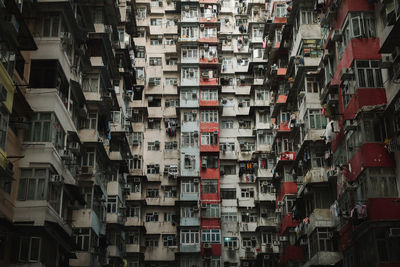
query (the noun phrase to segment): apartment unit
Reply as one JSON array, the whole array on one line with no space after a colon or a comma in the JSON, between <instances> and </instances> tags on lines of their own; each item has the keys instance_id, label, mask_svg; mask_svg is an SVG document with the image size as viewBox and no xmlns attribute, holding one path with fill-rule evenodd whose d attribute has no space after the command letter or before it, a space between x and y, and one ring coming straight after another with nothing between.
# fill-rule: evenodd
<instances>
[{"instance_id":1,"label":"apartment unit","mask_svg":"<svg viewBox=\"0 0 400 267\"><path fill-rule=\"evenodd\" d=\"M398 36L398 1L303 1L275 2L275 14L282 14L277 6L282 6L284 18L274 19L268 23L268 41L266 51L271 66L268 79L275 98L271 108L272 120L277 124L273 147L277 157L273 175L277 191L277 212L280 223L279 229L280 255L279 263L283 266L397 266L400 262L395 252L399 239L399 222L398 163L396 101L399 91L398 82Z\"/></svg>"}]
</instances>

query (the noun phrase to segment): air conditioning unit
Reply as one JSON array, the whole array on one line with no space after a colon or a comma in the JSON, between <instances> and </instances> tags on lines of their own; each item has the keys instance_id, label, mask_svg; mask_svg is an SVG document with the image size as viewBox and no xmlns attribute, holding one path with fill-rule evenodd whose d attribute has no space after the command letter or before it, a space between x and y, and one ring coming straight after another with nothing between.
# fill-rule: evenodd
<instances>
[{"instance_id":1,"label":"air conditioning unit","mask_svg":"<svg viewBox=\"0 0 400 267\"><path fill-rule=\"evenodd\" d=\"M281 213L282 211L282 209L280 208L276 208L275 213Z\"/></svg>"},{"instance_id":2,"label":"air conditioning unit","mask_svg":"<svg viewBox=\"0 0 400 267\"><path fill-rule=\"evenodd\" d=\"M132 145L134 146L138 146L139 145L139 141L137 140L132 140Z\"/></svg>"},{"instance_id":3,"label":"air conditioning unit","mask_svg":"<svg viewBox=\"0 0 400 267\"><path fill-rule=\"evenodd\" d=\"M173 85L177 85L178 83L177 79L176 81L175 79L173 82Z\"/></svg>"},{"instance_id":4,"label":"air conditioning unit","mask_svg":"<svg viewBox=\"0 0 400 267\"><path fill-rule=\"evenodd\" d=\"M202 162L201 167L203 168L207 168L207 163L206 162Z\"/></svg>"},{"instance_id":5,"label":"air conditioning unit","mask_svg":"<svg viewBox=\"0 0 400 267\"><path fill-rule=\"evenodd\" d=\"M200 24L200 28L204 28L205 25L204 24Z\"/></svg>"},{"instance_id":6,"label":"air conditioning unit","mask_svg":"<svg viewBox=\"0 0 400 267\"><path fill-rule=\"evenodd\" d=\"M281 243L277 240L273 241L273 243L274 246L279 246L280 244Z\"/></svg>"},{"instance_id":7,"label":"air conditioning unit","mask_svg":"<svg viewBox=\"0 0 400 267\"><path fill-rule=\"evenodd\" d=\"M198 178L194 178L196 179L193 179L194 184L195 183L199 183L199 179Z\"/></svg>"},{"instance_id":8,"label":"air conditioning unit","mask_svg":"<svg viewBox=\"0 0 400 267\"><path fill-rule=\"evenodd\" d=\"M283 206L284 202L282 201L278 201L277 204L279 207Z\"/></svg>"},{"instance_id":9,"label":"air conditioning unit","mask_svg":"<svg viewBox=\"0 0 400 267\"><path fill-rule=\"evenodd\" d=\"M328 170L327 173L328 178L336 177L337 175L337 171L335 170Z\"/></svg>"}]
</instances>

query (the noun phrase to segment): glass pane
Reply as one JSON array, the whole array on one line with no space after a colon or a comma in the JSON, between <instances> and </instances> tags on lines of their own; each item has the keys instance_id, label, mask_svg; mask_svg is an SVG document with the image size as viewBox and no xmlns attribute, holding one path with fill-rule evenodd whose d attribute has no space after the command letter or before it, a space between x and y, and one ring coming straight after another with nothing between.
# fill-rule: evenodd
<instances>
[{"instance_id":1,"label":"glass pane","mask_svg":"<svg viewBox=\"0 0 400 267\"><path fill-rule=\"evenodd\" d=\"M45 179L38 179L38 185L35 199L40 200L44 200L45 192L44 194L45 183Z\"/></svg>"},{"instance_id":2,"label":"glass pane","mask_svg":"<svg viewBox=\"0 0 400 267\"><path fill-rule=\"evenodd\" d=\"M59 22L60 18L58 16L54 16L53 18L52 16L52 35L50 36L54 37L58 37L59 33L59 25L60 27Z\"/></svg>"},{"instance_id":3,"label":"glass pane","mask_svg":"<svg viewBox=\"0 0 400 267\"><path fill-rule=\"evenodd\" d=\"M29 244L29 238L27 237L21 237L20 242L21 242L20 244L19 259L22 261L26 261L28 260Z\"/></svg>"},{"instance_id":4,"label":"glass pane","mask_svg":"<svg viewBox=\"0 0 400 267\"><path fill-rule=\"evenodd\" d=\"M32 141L35 142L41 141L40 140L41 124L40 122L34 122L33 125L33 137Z\"/></svg>"},{"instance_id":5,"label":"glass pane","mask_svg":"<svg viewBox=\"0 0 400 267\"><path fill-rule=\"evenodd\" d=\"M25 199L30 200L34 200L35 195L36 179L28 179L28 187L27 198Z\"/></svg>"},{"instance_id":6,"label":"glass pane","mask_svg":"<svg viewBox=\"0 0 400 267\"><path fill-rule=\"evenodd\" d=\"M18 200L25 200L26 198L27 181L27 179L20 179L19 181L19 185Z\"/></svg>"}]
</instances>

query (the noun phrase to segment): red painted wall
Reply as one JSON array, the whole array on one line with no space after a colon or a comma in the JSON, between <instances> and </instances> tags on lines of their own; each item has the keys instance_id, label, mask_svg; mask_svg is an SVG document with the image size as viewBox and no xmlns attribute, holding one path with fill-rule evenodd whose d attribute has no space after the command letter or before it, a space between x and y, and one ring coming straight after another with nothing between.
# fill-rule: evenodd
<instances>
[{"instance_id":1,"label":"red painted wall","mask_svg":"<svg viewBox=\"0 0 400 267\"><path fill-rule=\"evenodd\" d=\"M219 131L219 123L200 123L200 131L203 132L208 132Z\"/></svg>"},{"instance_id":2,"label":"red painted wall","mask_svg":"<svg viewBox=\"0 0 400 267\"><path fill-rule=\"evenodd\" d=\"M394 163L393 156L389 153L385 147L385 144L381 143L364 143L355 154L349 162L351 166L351 172L350 169L347 175L347 180L352 181L356 180L357 178L366 167L393 167Z\"/></svg>"},{"instance_id":3,"label":"red painted wall","mask_svg":"<svg viewBox=\"0 0 400 267\"><path fill-rule=\"evenodd\" d=\"M357 113L362 107L367 106L372 106L386 104L387 102L385 88L358 88L349 103L344 111L344 120L354 119Z\"/></svg>"},{"instance_id":4,"label":"red painted wall","mask_svg":"<svg viewBox=\"0 0 400 267\"><path fill-rule=\"evenodd\" d=\"M209 228L215 229L219 229L220 227L220 219L218 218L201 218L201 225L202 229L211 229ZM209 203L208 201L207 203Z\"/></svg>"},{"instance_id":5,"label":"red painted wall","mask_svg":"<svg viewBox=\"0 0 400 267\"><path fill-rule=\"evenodd\" d=\"M400 198L369 198L367 204L368 211L368 216L369 220L400 220Z\"/></svg>"},{"instance_id":6,"label":"red painted wall","mask_svg":"<svg viewBox=\"0 0 400 267\"><path fill-rule=\"evenodd\" d=\"M294 182L283 182L281 185L280 191L276 201L281 201L285 195L290 194L297 194L297 184Z\"/></svg>"},{"instance_id":7,"label":"red painted wall","mask_svg":"<svg viewBox=\"0 0 400 267\"><path fill-rule=\"evenodd\" d=\"M288 246L284 249L283 253L280 258L280 263L286 263L289 261L301 261L302 259L302 251L301 247L297 246Z\"/></svg>"},{"instance_id":8,"label":"red painted wall","mask_svg":"<svg viewBox=\"0 0 400 267\"><path fill-rule=\"evenodd\" d=\"M351 245L351 238L350 236L353 230L352 224L353 223L349 222L341 228L339 232L340 236L340 241L341 251L344 251L348 249Z\"/></svg>"},{"instance_id":9,"label":"red painted wall","mask_svg":"<svg viewBox=\"0 0 400 267\"><path fill-rule=\"evenodd\" d=\"M292 220L292 216L291 213L287 213L289 214L286 214L284 218L283 218L281 222L281 226L279 235L283 235L287 229L292 227L293 228L297 226L298 224L299 223L295 220Z\"/></svg>"},{"instance_id":10,"label":"red painted wall","mask_svg":"<svg viewBox=\"0 0 400 267\"><path fill-rule=\"evenodd\" d=\"M341 5L338 10L336 20L334 24L334 29L338 29L341 28L349 11L373 11L374 9L374 4L372 3L368 3L368 1L366 0L343 0Z\"/></svg>"},{"instance_id":11,"label":"red painted wall","mask_svg":"<svg viewBox=\"0 0 400 267\"><path fill-rule=\"evenodd\" d=\"M220 256L221 254L222 248L221 244L212 244L211 254L215 256ZM201 248L201 254L203 255L205 254L204 245L202 245Z\"/></svg>"}]
</instances>

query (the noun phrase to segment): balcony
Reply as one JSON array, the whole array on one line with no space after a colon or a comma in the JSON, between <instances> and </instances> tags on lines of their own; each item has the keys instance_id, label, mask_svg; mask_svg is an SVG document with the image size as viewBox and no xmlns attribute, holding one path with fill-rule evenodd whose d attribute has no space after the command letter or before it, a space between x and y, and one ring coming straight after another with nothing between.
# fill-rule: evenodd
<instances>
[{"instance_id":1,"label":"balcony","mask_svg":"<svg viewBox=\"0 0 400 267\"><path fill-rule=\"evenodd\" d=\"M180 226L200 226L200 217L181 217L180 220Z\"/></svg>"},{"instance_id":2,"label":"balcony","mask_svg":"<svg viewBox=\"0 0 400 267\"><path fill-rule=\"evenodd\" d=\"M201 249L200 243L192 244L187 244L181 243L179 248L181 253L200 253L200 247Z\"/></svg>"},{"instance_id":3,"label":"balcony","mask_svg":"<svg viewBox=\"0 0 400 267\"><path fill-rule=\"evenodd\" d=\"M146 234L161 234L159 233L168 234L176 234L176 226L175 226L170 222L144 222L144 225L146 230Z\"/></svg>"},{"instance_id":4,"label":"balcony","mask_svg":"<svg viewBox=\"0 0 400 267\"><path fill-rule=\"evenodd\" d=\"M340 261L341 261L343 257L341 252L325 251L319 251L304 265L309 266L333 266Z\"/></svg>"},{"instance_id":5,"label":"balcony","mask_svg":"<svg viewBox=\"0 0 400 267\"><path fill-rule=\"evenodd\" d=\"M143 251L142 247L138 244L126 244L125 247L126 253L143 253Z\"/></svg>"},{"instance_id":6,"label":"balcony","mask_svg":"<svg viewBox=\"0 0 400 267\"><path fill-rule=\"evenodd\" d=\"M196 201L200 200L200 194L199 192L193 193L181 192L180 196L180 200L183 201Z\"/></svg>"},{"instance_id":7,"label":"balcony","mask_svg":"<svg viewBox=\"0 0 400 267\"><path fill-rule=\"evenodd\" d=\"M202 76L200 79L200 85L203 86L218 86L219 84L219 78L210 77Z\"/></svg>"},{"instance_id":8,"label":"balcony","mask_svg":"<svg viewBox=\"0 0 400 267\"><path fill-rule=\"evenodd\" d=\"M110 224L117 224L124 225L126 220L126 217L124 215L115 213L107 213L106 220L107 223Z\"/></svg>"},{"instance_id":9,"label":"balcony","mask_svg":"<svg viewBox=\"0 0 400 267\"><path fill-rule=\"evenodd\" d=\"M290 228L295 228L298 224L299 223L295 220L292 220L292 215L289 211L283 218L281 222L281 224L280 235L284 235L287 229Z\"/></svg>"},{"instance_id":10,"label":"balcony","mask_svg":"<svg viewBox=\"0 0 400 267\"><path fill-rule=\"evenodd\" d=\"M162 246L162 242L159 242L159 246L157 247L146 247L146 249L144 255L145 260L156 259L159 261L168 261L172 262L175 261L175 253L178 252L178 247L166 247Z\"/></svg>"},{"instance_id":11,"label":"balcony","mask_svg":"<svg viewBox=\"0 0 400 267\"><path fill-rule=\"evenodd\" d=\"M355 181L365 168L372 167L392 167L396 165L392 156L388 151L384 143L364 143L357 151L354 155L349 162L349 164L351 167L346 176L349 181Z\"/></svg>"},{"instance_id":12,"label":"balcony","mask_svg":"<svg viewBox=\"0 0 400 267\"><path fill-rule=\"evenodd\" d=\"M255 232L257 228L257 222L241 222L240 225L240 232Z\"/></svg>"},{"instance_id":13,"label":"balcony","mask_svg":"<svg viewBox=\"0 0 400 267\"><path fill-rule=\"evenodd\" d=\"M278 245L270 244L263 244L262 243L260 252L263 253L269 254L272 253L277 253L275 254L279 253L279 247Z\"/></svg>"},{"instance_id":14,"label":"balcony","mask_svg":"<svg viewBox=\"0 0 400 267\"><path fill-rule=\"evenodd\" d=\"M130 226L134 226L138 227L143 225L143 223L140 217L127 217L125 222L125 226L129 227Z\"/></svg>"},{"instance_id":15,"label":"balcony","mask_svg":"<svg viewBox=\"0 0 400 267\"><path fill-rule=\"evenodd\" d=\"M386 93L384 88L358 88L355 93L351 98L348 104L345 108L344 113L344 119L349 120L353 119L356 115L363 107L368 106L374 106L383 105L387 103L386 97Z\"/></svg>"}]
</instances>

